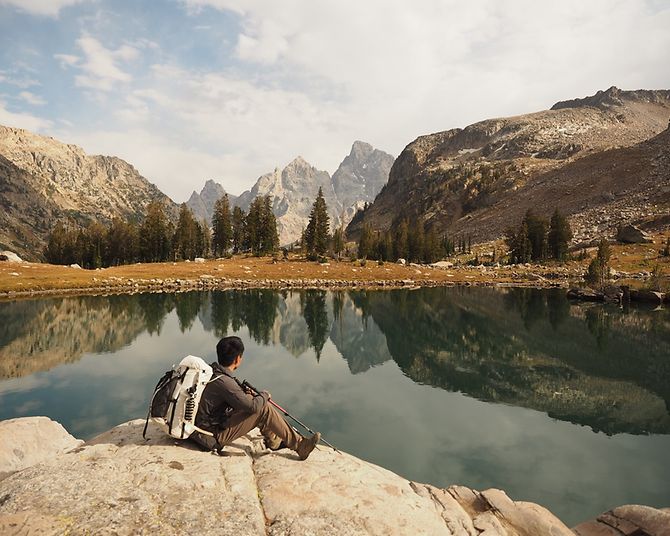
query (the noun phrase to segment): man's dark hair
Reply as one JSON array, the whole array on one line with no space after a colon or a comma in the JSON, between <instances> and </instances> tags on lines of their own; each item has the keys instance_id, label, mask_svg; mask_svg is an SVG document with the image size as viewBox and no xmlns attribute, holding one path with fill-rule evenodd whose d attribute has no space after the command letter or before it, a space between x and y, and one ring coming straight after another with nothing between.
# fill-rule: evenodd
<instances>
[{"instance_id":1,"label":"man's dark hair","mask_svg":"<svg viewBox=\"0 0 670 536\"><path fill-rule=\"evenodd\" d=\"M237 356L243 354L244 350L244 345L241 339L236 336L229 336L221 339L216 346L217 356L219 364L226 367L232 364Z\"/></svg>"}]
</instances>

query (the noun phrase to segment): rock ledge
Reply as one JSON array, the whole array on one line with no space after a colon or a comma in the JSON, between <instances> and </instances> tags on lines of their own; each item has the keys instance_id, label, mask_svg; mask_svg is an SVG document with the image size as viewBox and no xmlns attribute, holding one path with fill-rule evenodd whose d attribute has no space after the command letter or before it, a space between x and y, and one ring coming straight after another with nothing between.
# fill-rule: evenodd
<instances>
[{"instance_id":1,"label":"rock ledge","mask_svg":"<svg viewBox=\"0 0 670 536\"><path fill-rule=\"evenodd\" d=\"M178 442L151 428L148 442L142 439L143 420L135 420L121 425L68 452L53 456L0 481L0 534L140 534L321 535L414 534L478 536L504 535L515 536L547 535L558 536L575 534L543 507L530 503L513 501L503 492L492 488L481 493L459 485L444 489L408 481L389 471L346 454L319 447L306 462L299 462L295 454L286 450L271 452L265 449L257 431L237 441L220 456L198 450L188 442ZM644 534L661 535L670 513L648 508L656 525L636 525L661 528ZM589 532L586 524L580 536L608 533ZM628 506L612 511L619 516Z\"/></svg>"}]
</instances>

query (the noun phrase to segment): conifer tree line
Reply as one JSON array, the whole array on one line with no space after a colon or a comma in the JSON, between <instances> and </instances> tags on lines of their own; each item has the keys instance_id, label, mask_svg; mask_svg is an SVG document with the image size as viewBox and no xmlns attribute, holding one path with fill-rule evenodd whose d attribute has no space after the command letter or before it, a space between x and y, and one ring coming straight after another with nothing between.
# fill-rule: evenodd
<instances>
[{"instance_id":1,"label":"conifer tree line","mask_svg":"<svg viewBox=\"0 0 670 536\"><path fill-rule=\"evenodd\" d=\"M569 242L572 238L572 232L567 218L556 209L553 214L550 221L536 215L530 209L517 229L507 229L506 234L506 241L509 251L510 263L525 263L533 261L544 261L550 259L563 261L567 259Z\"/></svg>"},{"instance_id":2,"label":"conifer tree line","mask_svg":"<svg viewBox=\"0 0 670 536\"><path fill-rule=\"evenodd\" d=\"M393 229L383 232L373 230L369 224L363 226L358 244L358 257L382 261L394 261L401 258L405 259L409 262L426 263L433 263L450 254L454 253L456 249L455 242L446 235L440 236L431 228L426 230L424 223L418 218L411 223L405 218ZM462 239L463 249L466 240Z\"/></svg>"},{"instance_id":3,"label":"conifer tree line","mask_svg":"<svg viewBox=\"0 0 670 536\"><path fill-rule=\"evenodd\" d=\"M249 251L256 255L270 254L278 248L278 236L276 219L271 209L270 197L258 197L253 201L247 215L238 206L231 212L227 195L217 201L211 230L205 221L199 223L185 203L181 205L177 225L173 224L167 216L163 205L159 202L153 202L148 205L145 219L140 224L115 218L107 226L95 221L83 227L68 223L58 222L50 234L44 254L47 261L54 264L76 264L89 269L139 262L159 262L185 260L192 260L197 257L220 256L243 251Z\"/></svg>"}]
</instances>

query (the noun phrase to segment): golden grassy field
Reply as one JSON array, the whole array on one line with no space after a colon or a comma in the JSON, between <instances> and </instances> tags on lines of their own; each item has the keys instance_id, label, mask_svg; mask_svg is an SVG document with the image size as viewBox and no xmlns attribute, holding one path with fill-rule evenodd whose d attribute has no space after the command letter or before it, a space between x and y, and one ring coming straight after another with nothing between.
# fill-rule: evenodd
<instances>
[{"instance_id":1,"label":"golden grassy field","mask_svg":"<svg viewBox=\"0 0 670 536\"><path fill-rule=\"evenodd\" d=\"M196 281L206 278L221 287L235 286L241 282L248 286L267 286L271 283L317 281L349 282L361 285L396 284L401 281L417 285L440 284L508 284L544 286L577 282L587 267L589 259L562 264L501 266L497 267L481 267L465 266L466 262L479 254L481 260L485 260L484 254L495 246L501 252L501 243L475 246L471 255L459 255L451 260L456 266L445 269L368 261L363 265L360 261L331 261L327 264L309 262L297 256L292 256L287 260L274 261L269 257L236 256L230 259L210 259L203 263L190 262L137 264L94 270L86 270L62 266L23 262L0 262L0 295L5 297L27 293L87 291L125 291L130 287L142 289L168 279ZM670 278L670 258L659 255L670 232L656 235L653 244L612 245L611 269L633 275L643 272L652 272L656 267L662 284L667 285ZM639 287L647 285L649 280L623 276L619 282ZM593 248L588 255L596 254Z\"/></svg>"}]
</instances>

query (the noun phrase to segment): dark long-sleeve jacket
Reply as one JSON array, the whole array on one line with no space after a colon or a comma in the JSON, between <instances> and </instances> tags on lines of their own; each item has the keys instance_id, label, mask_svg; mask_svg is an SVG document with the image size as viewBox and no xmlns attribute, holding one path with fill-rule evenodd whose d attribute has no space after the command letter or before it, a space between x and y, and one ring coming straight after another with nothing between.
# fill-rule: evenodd
<instances>
[{"instance_id":1,"label":"dark long-sleeve jacket","mask_svg":"<svg viewBox=\"0 0 670 536\"><path fill-rule=\"evenodd\" d=\"M237 381L230 370L215 362L211 364L213 371L212 379L217 378L206 386L201 397L195 422L196 426L208 431L215 433L226 427L226 422L233 412L259 413L267 402L268 398L266 393L254 396L247 394Z\"/></svg>"}]
</instances>

